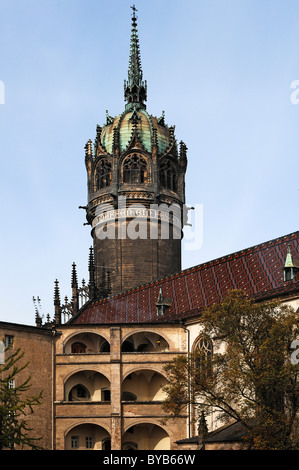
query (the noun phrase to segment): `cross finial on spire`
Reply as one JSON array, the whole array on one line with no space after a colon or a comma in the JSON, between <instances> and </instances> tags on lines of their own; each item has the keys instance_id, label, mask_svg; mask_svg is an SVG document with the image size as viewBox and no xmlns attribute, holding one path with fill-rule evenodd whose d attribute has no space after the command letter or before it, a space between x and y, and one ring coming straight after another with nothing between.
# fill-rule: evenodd
<instances>
[{"instance_id":1,"label":"cross finial on spire","mask_svg":"<svg viewBox=\"0 0 299 470\"><path fill-rule=\"evenodd\" d=\"M133 11L133 17L135 17L135 12L138 11L135 6L136 5L134 5L130 7Z\"/></svg>"},{"instance_id":2,"label":"cross finial on spire","mask_svg":"<svg viewBox=\"0 0 299 470\"><path fill-rule=\"evenodd\" d=\"M140 54L138 33L137 26L137 19L135 14L137 10L135 5L131 6L133 11L131 36L128 78L124 85L125 99L127 101L126 110L131 110L135 106L138 108L146 109L144 102L147 98L147 86L146 81L143 81L143 74L141 66L141 61Z\"/></svg>"}]
</instances>

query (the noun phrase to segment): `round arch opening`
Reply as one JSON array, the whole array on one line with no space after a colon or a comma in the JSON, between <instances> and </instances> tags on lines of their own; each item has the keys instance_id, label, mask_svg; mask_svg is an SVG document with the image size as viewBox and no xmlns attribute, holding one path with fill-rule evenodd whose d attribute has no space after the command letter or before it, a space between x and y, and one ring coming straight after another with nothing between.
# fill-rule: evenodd
<instances>
[{"instance_id":1,"label":"round arch opening","mask_svg":"<svg viewBox=\"0 0 299 470\"><path fill-rule=\"evenodd\" d=\"M64 354L96 354L101 353L110 352L110 345L108 341L102 336L95 333L87 332L83 332L73 336L67 340L64 346Z\"/></svg>"},{"instance_id":2,"label":"round arch opening","mask_svg":"<svg viewBox=\"0 0 299 470\"><path fill-rule=\"evenodd\" d=\"M107 430L100 426L95 424L89 423L85 423L76 426L69 430L65 437L65 450L111 450L111 440L110 435Z\"/></svg>"},{"instance_id":3,"label":"round arch opening","mask_svg":"<svg viewBox=\"0 0 299 470\"><path fill-rule=\"evenodd\" d=\"M128 428L124 434L122 440L122 450L170 450L170 438L167 432L160 426L156 424L148 423L139 423Z\"/></svg>"},{"instance_id":4,"label":"round arch opening","mask_svg":"<svg viewBox=\"0 0 299 470\"><path fill-rule=\"evenodd\" d=\"M126 338L125 339L122 344L121 349L122 352L139 352L143 353L152 352L160 352L169 351L169 345L167 341L160 335L154 332L148 331L134 333Z\"/></svg>"},{"instance_id":5,"label":"round arch opening","mask_svg":"<svg viewBox=\"0 0 299 470\"><path fill-rule=\"evenodd\" d=\"M122 401L136 401L140 402L149 401L163 401L166 397L163 387L167 384L167 379L163 375L156 371L148 369L140 369L142 370L137 370L130 373L125 377L122 383L122 392L121 397Z\"/></svg>"},{"instance_id":6,"label":"round arch opening","mask_svg":"<svg viewBox=\"0 0 299 470\"><path fill-rule=\"evenodd\" d=\"M98 372L91 370L81 370L69 376L64 385L64 397L65 401L99 401L110 402L110 383L108 379L102 374Z\"/></svg>"}]
</instances>

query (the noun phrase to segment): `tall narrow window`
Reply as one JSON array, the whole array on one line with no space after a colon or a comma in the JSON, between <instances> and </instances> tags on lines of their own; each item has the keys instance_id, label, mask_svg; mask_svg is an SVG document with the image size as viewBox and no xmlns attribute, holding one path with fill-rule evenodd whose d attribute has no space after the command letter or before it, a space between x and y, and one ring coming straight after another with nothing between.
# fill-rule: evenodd
<instances>
[{"instance_id":1,"label":"tall narrow window","mask_svg":"<svg viewBox=\"0 0 299 470\"><path fill-rule=\"evenodd\" d=\"M93 448L93 438L91 437L86 437L86 448L90 448L89 449Z\"/></svg>"},{"instance_id":2,"label":"tall narrow window","mask_svg":"<svg viewBox=\"0 0 299 470\"><path fill-rule=\"evenodd\" d=\"M101 159L97 167L95 181L96 190L99 190L106 187L111 185L112 180L111 165L109 161L107 159L103 158L104 159Z\"/></svg>"},{"instance_id":3,"label":"tall narrow window","mask_svg":"<svg viewBox=\"0 0 299 470\"><path fill-rule=\"evenodd\" d=\"M146 160L141 156L137 154L134 154L126 158L123 164L123 182L126 183L135 184L146 183L148 178L147 171L147 167Z\"/></svg>"},{"instance_id":4,"label":"tall narrow window","mask_svg":"<svg viewBox=\"0 0 299 470\"><path fill-rule=\"evenodd\" d=\"M212 361L213 347L212 342L207 336L201 336L198 341L195 351L196 358L195 356L196 373L199 374L200 380L207 380L210 375L211 375L212 371Z\"/></svg>"},{"instance_id":5,"label":"tall narrow window","mask_svg":"<svg viewBox=\"0 0 299 470\"><path fill-rule=\"evenodd\" d=\"M101 401L103 401L107 402L111 400L111 396L110 389L102 389L101 392Z\"/></svg>"},{"instance_id":6,"label":"tall narrow window","mask_svg":"<svg viewBox=\"0 0 299 470\"><path fill-rule=\"evenodd\" d=\"M9 389L14 389L15 387L15 379L11 379L8 384L9 388L8 386Z\"/></svg>"},{"instance_id":7,"label":"tall narrow window","mask_svg":"<svg viewBox=\"0 0 299 470\"><path fill-rule=\"evenodd\" d=\"M8 347L12 344L13 340L13 336L9 335L5 335L5 347Z\"/></svg>"},{"instance_id":8,"label":"tall narrow window","mask_svg":"<svg viewBox=\"0 0 299 470\"><path fill-rule=\"evenodd\" d=\"M160 178L160 184L162 188L168 189L175 192L177 191L177 176L175 167L174 163L171 160L167 159L161 163L160 168L159 174Z\"/></svg>"},{"instance_id":9,"label":"tall narrow window","mask_svg":"<svg viewBox=\"0 0 299 470\"><path fill-rule=\"evenodd\" d=\"M79 436L71 436L71 448L74 449L78 449L79 447Z\"/></svg>"},{"instance_id":10,"label":"tall narrow window","mask_svg":"<svg viewBox=\"0 0 299 470\"><path fill-rule=\"evenodd\" d=\"M5 347L4 342L0 340L0 364L5 364Z\"/></svg>"}]
</instances>

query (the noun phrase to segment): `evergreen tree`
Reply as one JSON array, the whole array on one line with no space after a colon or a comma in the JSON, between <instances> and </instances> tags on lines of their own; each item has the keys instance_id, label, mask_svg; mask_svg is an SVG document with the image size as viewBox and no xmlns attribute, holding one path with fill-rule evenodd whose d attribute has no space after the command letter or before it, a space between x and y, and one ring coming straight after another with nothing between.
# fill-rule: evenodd
<instances>
[{"instance_id":1,"label":"evergreen tree","mask_svg":"<svg viewBox=\"0 0 299 470\"><path fill-rule=\"evenodd\" d=\"M41 404L42 392L35 396L31 396L27 394L31 386L31 378L30 376L25 379L20 379L20 374L28 366L29 362L22 364L22 360L24 356L24 352L19 348L14 352L12 342L5 350L5 360L3 364L0 364L0 450L5 449L15 450L16 446L20 448L42 449L38 445L39 438L30 437L30 431L33 431L28 426L26 420L26 415L33 412L33 406Z\"/></svg>"}]
</instances>

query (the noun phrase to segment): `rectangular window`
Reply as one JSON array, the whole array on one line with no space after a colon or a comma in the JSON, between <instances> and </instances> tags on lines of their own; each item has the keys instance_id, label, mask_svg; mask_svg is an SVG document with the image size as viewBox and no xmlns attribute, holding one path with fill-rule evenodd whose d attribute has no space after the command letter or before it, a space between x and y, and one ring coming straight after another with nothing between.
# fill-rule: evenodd
<instances>
[{"instance_id":1,"label":"rectangular window","mask_svg":"<svg viewBox=\"0 0 299 470\"><path fill-rule=\"evenodd\" d=\"M102 401L106 401L104 402L110 401L111 397L110 399L110 389L102 389L102 394L101 392L102 398L101 396Z\"/></svg>"},{"instance_id":2,"label":"rectangular window","mask_svg":"<svg viewBox=\"0 0 299 470\"><path fill-rule=\"evenodd\" d=\"M13 341L13 336L9 335L5 335L5 347L6 347L10 346Z\"/></svg>"},{"instance_id":3,"label":"rectangular window","mask_svg":"<svg viewBox=\"0 0 299 470\"><path fill-rule=\"evenodd\" d=\"M4 342L0 340L0 364L5 364L5 346Z\"/></svg>"},{"instance_id":4,"label":"rectangular window","mask_svg":"<svg viewBox=\"0 0 299 470\"><path fill-rule=\"evenodd\" d=\"M86 437L86 448L90 449L93 448L93 438L91 437Z\"/></svg>"},{"instance_id":5,"label":"rectangular window","mask_svg":"<svg viewBox=\"0 0 299 470\"><path fill-rule=\"evenodd\" d=\"M74 449L78 449L79 447L79 436L71 436L71 448Z\"/></svg>"},{"instance_id":6,"label":"rectangular window","mask_svg":"<svg viewBox=\"0 0 299 470\"><path fill-rule=\"evenodd\" d=\"M9 389L14 389L15 387L15 379L12 379L10 380L8 386L9 384Z\"/></svg>"}]
</instances>

